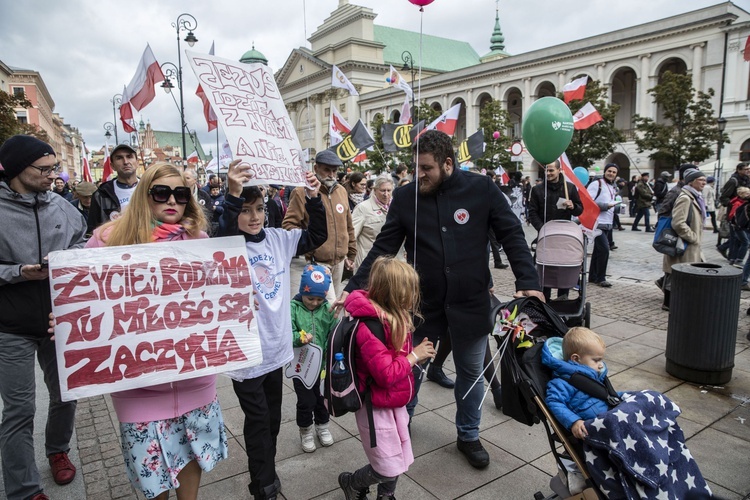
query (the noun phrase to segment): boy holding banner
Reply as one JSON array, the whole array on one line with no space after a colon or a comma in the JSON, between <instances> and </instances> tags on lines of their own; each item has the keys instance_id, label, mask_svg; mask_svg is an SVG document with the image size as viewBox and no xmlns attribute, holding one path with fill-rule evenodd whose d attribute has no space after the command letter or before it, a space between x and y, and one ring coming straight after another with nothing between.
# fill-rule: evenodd
<instances>
[{"instance_id":1,"label":"boy holding banner","mask_svg":"<svg viewBox=\"0 0 750 500\"><path fill-rule=\"evenodd\" d=\"M281 421L281 412L283 367L293 359L293 351L289 336L292 329L290 310L291 297L289 267L294 256L312 251L325 242L328 236L325 211L319 192L320 183L313 173L308 172L304 189L305 209L309 222L306 229L283 230L276 228L264 228L265 214L264 197L257 186L242 187L253 177L250 164L240 165L241 159L230 163L228 174L228 189L220 222L219 236L242 235L246 241L248 260L251 265L255 297L258 304L257 316L263 361L259 366L227 373L233 380L233 386L244 414L244 438L251 481L248 487L255 500L276 500L281 484L275 470L276 443Z\"/></svg>"}]
</instances>

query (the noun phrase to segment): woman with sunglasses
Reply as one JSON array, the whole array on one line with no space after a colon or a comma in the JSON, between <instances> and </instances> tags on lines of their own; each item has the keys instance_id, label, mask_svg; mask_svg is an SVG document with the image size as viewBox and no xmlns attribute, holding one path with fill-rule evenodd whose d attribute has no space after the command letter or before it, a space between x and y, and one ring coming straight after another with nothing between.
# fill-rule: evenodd
<instances>
[{"instance_id":1,"label":"woman with sunglasses","mask_svg":"<svg viewBox=\"0 0 750 500\"><path fill-rule=\"evenodd\" d=\"M202 471L210 471L217 462L227 457L227 442L222 414L217 398L215 374L181 381L113 393L112 399L120 425L122 451L130 481L147 498L167 499L170 490L176 489L178 500L197 499ZM192 195L181 170L171 164L161 163L150 166L137 185L127 208L119 218L96 229L85 247L115 246L191 239L208 237L205 231L207 223L203 210Z\"/></svg>"}]
</instances>

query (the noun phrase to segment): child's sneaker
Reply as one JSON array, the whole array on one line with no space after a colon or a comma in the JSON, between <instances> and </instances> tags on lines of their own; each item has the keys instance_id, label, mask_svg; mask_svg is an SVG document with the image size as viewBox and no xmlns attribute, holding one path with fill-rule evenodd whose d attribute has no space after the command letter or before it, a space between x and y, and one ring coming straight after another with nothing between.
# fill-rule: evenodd
<instances>
[{"instance_id":1,"label":"child's sneaker","mask_svg":"<svg viewBox=\"0 0 750 500\"><path fill-rule=\"evenodd\" d=\"M320 442L322 446L326 447L330 446L334 444L334 440L330 432L328 423L320 424L316 425L316 431Z\"/></svg>"},{"instance_id":2,"label":"child's sneaker","mask_svg":"<svg viewBox=\"0 0 750 500\"><path fill-rule=\"evenodd\" d=\"M303 451L307 453L313 453L316 449L314 438L314 434L313 425L311 425L307 427L300 427L300 435L301 443Z\"/></svg>"}]
</instances>

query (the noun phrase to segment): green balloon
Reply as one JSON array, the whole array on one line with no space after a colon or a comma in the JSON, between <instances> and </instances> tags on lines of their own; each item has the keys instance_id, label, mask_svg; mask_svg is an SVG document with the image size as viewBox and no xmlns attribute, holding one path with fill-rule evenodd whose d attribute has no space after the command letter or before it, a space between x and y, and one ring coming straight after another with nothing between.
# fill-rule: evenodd
<instances>
[{"instance_id":1,"label":"green balloon","mask_svg":"<svg viewBox=\"0 0 750 500\"><path fill-rule=\"evenodd\" d=\"M522 128L523 140L527 149L535 160L544 165L551 163L560 157L570 143L572 139L574 129L571 111L563 101L555 97L548 96L537 100L529 108L523 117L523 124Z\"/></svg>"},{"instance_id":2,"label":"green balloon","mask_svg":"<svg viewBox=\"0 0 750 500\"><path fill-rule=\"evenodd\" d=\"M597 173L598 172L602 169L598 166L595 166L594 169Z\"/></svg>"}]
</instances>

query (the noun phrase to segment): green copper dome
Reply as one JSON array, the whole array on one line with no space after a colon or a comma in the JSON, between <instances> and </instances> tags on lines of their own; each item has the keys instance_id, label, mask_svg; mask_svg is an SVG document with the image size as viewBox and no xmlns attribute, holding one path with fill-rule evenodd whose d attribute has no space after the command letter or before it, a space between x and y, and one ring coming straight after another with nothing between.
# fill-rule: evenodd
<instances>
[{"instance_id":1,"label":"green copper dome","mask_svg":"<svg viewBox=\"0 0 750 500\"><path fill-rule=\"evenodd\" d=\"M503 52L505 48L504 43L504 37L502 33L499 21L499 13L496 9L496 20L494 29L490 40L491 44L490 48L492 52L493 51L498 50Z\"/></svg>"},{"instance_id":2,"label":"green copper dome","mask_svg":"<svg viewBox=\"0 0 750 500\"><path fill-rule=\"evenodd\" d=\"M256 63L261 63L267 66L268 62L266 57L259 51L255 50L254 43L253 44L251 50L247 51L240 59L240 62L249 64Z\"/></svg>"}]
</instances>

